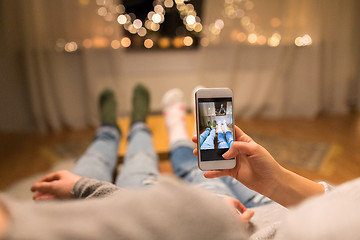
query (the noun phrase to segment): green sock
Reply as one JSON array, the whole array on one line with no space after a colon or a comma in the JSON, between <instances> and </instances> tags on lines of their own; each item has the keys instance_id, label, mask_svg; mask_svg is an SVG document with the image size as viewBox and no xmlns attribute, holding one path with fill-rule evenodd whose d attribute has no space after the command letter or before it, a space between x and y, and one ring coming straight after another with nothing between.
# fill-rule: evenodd
<instances>
[{"instance_id":1,"label":"green sock","mask_svg":"<svg viewBox=\"0 0 360 240\"><path fill-rule=\"evenodd\" d=\"M143 85L141 84L137 84L134 89L133 92L132 107L131 124L135 123L136 122L145 122L148 113L149 107L150 98L148 89Z\"/></svg>"},{"instance_id":2,"label":"green sock","mask_svg":"<svg viewBox=\"0 0 360 240\"><path fill-rule=\"evenodd\" d=\"M100 97L99 102L101 121L101 123L104 124L114 125L114 126L118 127L117 122L116 109L117 105L116 101L115 96L112 90L108 89L106 89L101 93Z\"/></svg>"}]
</instances>

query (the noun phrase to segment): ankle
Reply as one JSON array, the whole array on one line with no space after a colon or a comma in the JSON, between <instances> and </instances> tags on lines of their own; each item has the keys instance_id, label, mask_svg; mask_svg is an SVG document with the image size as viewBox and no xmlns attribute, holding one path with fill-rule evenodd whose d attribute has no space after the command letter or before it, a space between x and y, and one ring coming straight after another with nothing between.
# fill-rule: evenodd
<instances>
[{"instance_id":1,"label":"ankle","mask_svg":"<svg viewBox=\"0 0 360 240\"><path fill-rule=\"evenodd\" d=\"M137 84L139 85L136 85L133 92L132 107L131 121L131 125L137 122L145 122L148 114L149 108L150 96L149 92L147 88L141 84Z\"/></svg>"}]
</instances>

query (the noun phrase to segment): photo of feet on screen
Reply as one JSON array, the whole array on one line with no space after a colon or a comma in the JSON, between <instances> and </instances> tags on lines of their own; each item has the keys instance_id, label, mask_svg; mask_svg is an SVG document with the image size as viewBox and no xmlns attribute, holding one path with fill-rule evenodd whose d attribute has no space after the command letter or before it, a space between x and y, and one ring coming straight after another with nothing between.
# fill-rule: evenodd
<instances>
[{"instance_id":1,"label":"photo of feet on screen","mask_svg":"<svg viewBox=\"0 0 360 240\"><path fill-rule=\"evenodd\" d=\"M233 142L233 125L232 106L232 102L221 101L221 102L213 101L215 102L199 102L199 141L201 150L230 148Z\"/></svg>"}]
</instances>

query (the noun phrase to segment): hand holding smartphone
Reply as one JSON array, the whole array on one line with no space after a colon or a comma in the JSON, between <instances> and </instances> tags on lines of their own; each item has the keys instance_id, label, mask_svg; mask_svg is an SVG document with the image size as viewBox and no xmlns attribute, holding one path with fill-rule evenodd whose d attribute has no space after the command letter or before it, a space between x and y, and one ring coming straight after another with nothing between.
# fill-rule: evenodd
<instances>
[{"instance_id":1,"label":"hand holding smartphone","mask_svg":"<svg viewBox=\"0 0 360 240\"><path fill-rule=\"evenodd\" d=\"M205 171L223 169L230 169L235 167L236 163L235 158L231 159L224 159L222 156L231 146L234 140L234 120L232 111L233 107L233 95L231 89L225 88L203 88L198 90L195 94L196 118L197 143L198 153L198 165L200 169Z\"/></svg>"}]
</instances>

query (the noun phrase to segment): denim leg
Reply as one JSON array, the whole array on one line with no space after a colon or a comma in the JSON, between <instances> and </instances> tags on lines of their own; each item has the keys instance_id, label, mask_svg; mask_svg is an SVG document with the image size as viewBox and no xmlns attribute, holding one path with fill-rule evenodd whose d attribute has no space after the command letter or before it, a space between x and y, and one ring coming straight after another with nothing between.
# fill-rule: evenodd
<instances>
[{"instance_id":1,"label":"denim leg","mask_svg":"<svg viewBox=\"0 0 360 240\"><path fill-rule=\"evenodd\" d=\"M115 170L118 160L117 156L120 137L120 133L116 127L112 126L100 126L95 135L95 138L82 157L80 157L71 171L79 176L88 177L94 178L99 180L104 181L112 182L113 178L113 174Z\"/></svg>"},{"instance_id":2,"label":"denim leg","mask_svg":"<svg viewBox=\"0 0 360 240\"><path fill-rule=\"evenodd\" d=\"M193 143L189 140L183 140L175 143L171 146L170 158L172 165L173 170L175 175L187 182L201 188L206 189L218 195L236 198L225 182L224 182L219 178L209 179L205 178L202 171L198 168L197 161L197 157L193 153Z\"/></svg>"},{"instance_id":3,"label":"denim leg","mask_svg":"<svg viewBox=\"0 0 360 240\"><path fill-rule=\"evenodd\" d=\"M219 132L218 135L218 148L221 149L225 148L229 148L229 147L228 143L227 143L223 132Z\"/></svg>"},{"instance_id":4,"label":"denim leg","mask_svg":"<svg viewBox=\"0 0 360 240\"><path fill-rule=\"evenodd\" d=\"M235 179L231 177L226 177L222 178L223 182L227 184L227 185L231 190L235 196L245 207L250 208L260 206L271 203L273 203L274 202L270 199L248 188L241 183Z\"/></svg>"},{"instance_id":5,"label":"denim leg","mask_svg":"<svg viewBox=\"0 0 360 240\"><path fill-rule=\"evenodd\" d=\"M231 131L226 131L226 137L229 147L230 148L233 142L233 133L232 135Z\"/></svg>"},{"instance_id":6,"label":"denim leg","mask_svg":"<svg viewBox=\"0 0 360 240\"><path fill-rule=\"evenodd\" d=\"M200 147L206 139L210 132L210 128L206 128L202 134L200 134Z\"/></svg>"},{"instance_id":7,"label":"denim leg","mask_svg":"<svg viewBox=\"0 0 360 240\"><path fill-rule=\"evenodd\" d=\"M152 136L145 123L139 122L132 125L129 135L128 139L128 143L127 152L124 158L124 162L116 179L115 184L120 187L127 188L142 188L153 184L157 179L159 173L158 164L158 157L154 149L152 141Z\"/></svg>"},{"instance_id":8,"label":"denim leg","mask_svg":"<svg viewBox=\"0 0 360 240\"><path fill-rule=\"evenodd\" d=\"M214 149L214 141L216 133L216 131L214 127L210 132L209 136L206 139L203 143L200 148L203 149Z\"/></svg>"}]
</instances>

